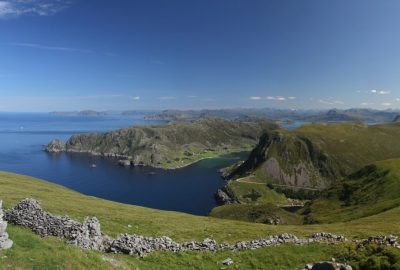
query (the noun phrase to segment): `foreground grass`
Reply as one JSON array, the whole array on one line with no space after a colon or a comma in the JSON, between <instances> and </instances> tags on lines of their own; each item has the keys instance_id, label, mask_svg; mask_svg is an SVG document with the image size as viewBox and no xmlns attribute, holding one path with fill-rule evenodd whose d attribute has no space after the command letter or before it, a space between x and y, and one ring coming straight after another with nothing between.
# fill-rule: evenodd
<instances>
[{"instance_id":1,"label":"foreground grass","mask_svg":"<svg viewBox=\"0 0 400 270\"><path fill-rule=\"evenodd\" d=\"M327 231L345 235L349 237L363 238L370 235L385 234L398 234L400 227L400 207L379 214L345 223L299 226L276 226L195 216L181 213L156 210L113 202L83 195L60 186L25 176L0 172L0 197L4 202L4 208L13 207L17 202L27 197L38 199L46 211L61 215L67 214L73 218L82 221L85 216L96 216L100 220L103 232L112 236L122 233L139 234L154 236L168 235L177 241L201 240L208 237L221 242L233 242L264 237L268 235L286 232L302 236L306 236L314 232ZM224 266L220 262L230 256L236 263L228 269L297 269L305 263L320 260L330 259L340 247L335 245L285 246L238 252L192 252L180 254L166 253L154 253L143 259L132 256L104 254L97 252L79 250L53 238L42 239L22 227L9 226L8 232L16 245L10 250L0 252L0 269L107 269L117 267L128 269L218 269Z\"/></svg>"}]
</instances>

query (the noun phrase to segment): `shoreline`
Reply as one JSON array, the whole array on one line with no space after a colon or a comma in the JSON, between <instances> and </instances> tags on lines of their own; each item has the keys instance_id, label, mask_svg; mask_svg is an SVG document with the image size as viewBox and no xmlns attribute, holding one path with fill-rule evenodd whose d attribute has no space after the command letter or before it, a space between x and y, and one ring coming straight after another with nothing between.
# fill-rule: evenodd
<instances>
[{"instance_id":1,"label":"shoreline","mask_svg":"<svg viewBox=\"0 0 400 270\"><path fill-rule=\"evenodd\" d=\"M133 158L131 156L127 156L115 154L107 153L100 153L91 151L77 150L68 150L53 152L49 152L44 149L44 151L50 154L70 153L75 154L82 154L107 158L113 159L117 160L117 165L123 167L147 167L155 169L170 170L174 170L181 169L199 162L203 160L217 158L224 155L239 153L244 152L250 152L251 148L247 149L238 149L231 151L222 152L212 156L208 156L197 159L181 165L168 167L154 165L146 164L132 164L128 166L120 165L118 163L117 159L122 160L129 160Z\"/></svg>"}]
</instances>

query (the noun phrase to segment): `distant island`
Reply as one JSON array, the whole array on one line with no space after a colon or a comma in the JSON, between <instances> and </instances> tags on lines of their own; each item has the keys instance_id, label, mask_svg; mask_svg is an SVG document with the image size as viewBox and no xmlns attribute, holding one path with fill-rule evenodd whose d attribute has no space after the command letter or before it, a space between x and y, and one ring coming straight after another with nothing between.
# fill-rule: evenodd
<instances>
[{"instance_id":1,"label":"distant island","mask_svg":"<svg viewBox=\"0 0 400 270\"><path fill-rule=\"evenodd\" d=\"M83 110L81 111L69 111L65 112L61 111L54 111L49 113L50 115L63 116L103 116L109 114L106 112L102 112L91 110Z\"/></svg>"}]
</instances>

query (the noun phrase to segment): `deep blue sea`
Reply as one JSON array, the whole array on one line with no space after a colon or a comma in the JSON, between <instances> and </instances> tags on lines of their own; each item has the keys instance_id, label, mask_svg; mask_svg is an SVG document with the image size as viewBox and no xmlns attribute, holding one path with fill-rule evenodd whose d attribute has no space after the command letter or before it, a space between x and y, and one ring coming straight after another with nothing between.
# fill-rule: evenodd
<instances>
[{"instance_id":1,"label":"deep blue sea","mask_svg":"<svg viewBox=\"0 0 400 270\"><path fill-rule=\"evenodd\" d=\"M145 167L129 168L124 168L117 165L116 160L82 154L49 154L41 150L43 145L55 138L67 140L72 134L90 132L101 132L139 124L163 124L163 121L149 121L143 120L143 116L127 117L119 115L94 117L70 116L57 116L44 113L0 113L0 170L13 172L28 175L59 184L84 194L124 203L166 210L179 211L199 215L206 215L215 205L214 192L224 184L218 173L218 169L229 165L238 160L247 157L244 153L203 160L197 163L178 170L164 170ZM92 168L91 164L96 164L96 168Z\"/></svg>"}]
</instances>

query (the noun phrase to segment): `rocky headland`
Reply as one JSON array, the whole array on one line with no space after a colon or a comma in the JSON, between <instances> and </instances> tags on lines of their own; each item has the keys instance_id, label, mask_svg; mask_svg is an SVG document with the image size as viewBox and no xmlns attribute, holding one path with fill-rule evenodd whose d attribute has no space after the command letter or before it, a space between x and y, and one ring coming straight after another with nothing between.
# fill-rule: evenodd
<instances>
[{"instance_id":1,"label":"rocky headland","mask_svg":"<svg viewBox=\"0 0 400 270\"><path fill-rule=\"evenodd\" d=\"M166 125L144 126L135 126L105 133L81 134L72 136L66 143L56 139L45 146L45 151L53 153L62 152L85 153L101 156L117 158L121 166L149 166L163 168L179 168L205 158L233 152L250 151L257 143L259 136L264 132L278 128L273 122L265 120L245 122L215 118L202 118L192 122L172 122Z\"/></svg>"}]
</instances>

